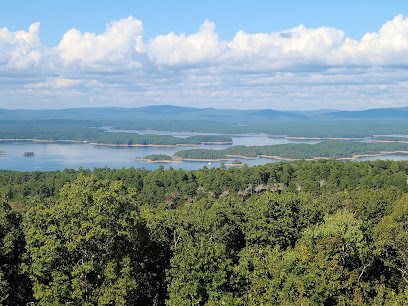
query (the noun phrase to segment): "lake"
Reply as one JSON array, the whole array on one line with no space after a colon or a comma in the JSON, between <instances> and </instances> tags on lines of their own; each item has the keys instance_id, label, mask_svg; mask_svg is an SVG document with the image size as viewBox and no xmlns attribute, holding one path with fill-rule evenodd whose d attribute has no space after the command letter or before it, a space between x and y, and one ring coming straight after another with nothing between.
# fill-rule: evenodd
<instances>
[{"instance_id":1,"label":"lake","mask_svg":"<svg viewBox=\"0 0 408 306\"><path fill-rule=\"evenodd\" d=\"M23 171L47 171L62 170L66 168L77 169L81 167L88 169L108 167L111 168L133 167L138 168L143 167L147 169L156 169L162 164L166 169L172 167L176 169L181 168L187 170L193 170L201 168L205 166L210 167L219 167L222 162L200 162L184 161L172 163L150 163L133 159L142 157L152 154L164 154L172 156L177 151L193 148L215 149L220 150L228 147L231 145L219 145L187 146L167 148L151 147L120 147L94 146L89 144L75 143L46 143L28 142L25 141L21 142L0 142L0 151L7 151L8 155L0 155L0 169ZM309 143L311 144L319 142L318 140L289 140L283 137L270 138L265 134L243 134L241 135L229 135L233 140L233 145L244 145L248 146L259 145L268 145L290 143ZM249 166L277 162L281 160L260 158L256 159L244 159L236 158ZM388 159L401 160L408 160L408 155L400 154L395 154L378 157L367 157L357 159L360 160ZM142 134L163 134L184 137L198 134L194 133L161 132L153 131L136 131ZM28 157L23 156L24 152L34 152L36 156Z\"/></svg>"}]
</instances>

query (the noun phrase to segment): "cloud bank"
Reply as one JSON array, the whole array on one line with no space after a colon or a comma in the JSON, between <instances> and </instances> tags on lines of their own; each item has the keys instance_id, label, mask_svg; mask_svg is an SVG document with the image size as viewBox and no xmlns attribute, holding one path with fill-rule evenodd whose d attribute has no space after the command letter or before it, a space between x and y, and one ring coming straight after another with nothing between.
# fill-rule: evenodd
<instances>
[{"instance_id":1,"label":"cloud bank","mask_svg":"<svg viewBox=\"0 0 408 306\"><path fill-rule=\"evenodd\" d=\"M231 41L220 40L214 23L207 20L202 24L197 32L190 35L170 33L158 36L148 41L143 40L143 23L131 16L108 24L103 34L83 33L77 29L68 30L55 48L41 44L39 23L32 24L28 30L12 32L5 28L0 28L0 93L1 97L0 108L60 108L84 106L115 106L134 107L153 104L171 104L203 107L236 108L315 109L322 108L355 109L406 106L408 66L408 18L398 14L394 19L387 22L376 32L366 33L359 41L348 38L342 30L328 27L310 28L301 25L285 31L252 34L239 31Z\"/></svg>"}]
</instances>

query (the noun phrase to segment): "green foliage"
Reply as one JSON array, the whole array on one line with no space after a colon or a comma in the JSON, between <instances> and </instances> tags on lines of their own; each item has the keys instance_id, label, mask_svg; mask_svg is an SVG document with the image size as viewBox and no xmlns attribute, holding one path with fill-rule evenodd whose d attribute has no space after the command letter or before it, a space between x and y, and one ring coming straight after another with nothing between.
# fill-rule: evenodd
<instances>
[{"instance_id":1,"label":"green foliage","mask_svg":"<svg viewBox=\"0 0 408 306\"><path fill-rule=\"evenodd\" d=\"M322 160L269 164L255 167L229 168L224 167L189 171L160 168L154 171L142 169L119 169L69 170L50 172L24 172L0 171L0 240L0 288L1 304L22 305L32 302L38 305L165 305L363 305L368 304L405 305L408 298L408 235L408 192L407 185L408 163L391 161L347 162Z\"/></svg>"},{"instance_id":2,"label":"green foliage","mask_svg":"<svg viewBox=\"0 0 408 306\"><path fill-rule=\"evenodd\" d=\"M194 149L190 150L185 150L179 151L175 153L175 156L182 159L194 159L209 160L224 159L228 159L223 151L224 150L219 150L199 149Z\"/></svg>"},{"instance_id":3,"label":"green foliage","mask_svg":"<svg viewBox=\"0 0 408 306\"><path fill-rule=\"evenodd\" d=\"M375 141L377 140L382 141L408 141L408 138L406 137L390 136L377 136L370 138Z\"/></svg>"},{"instance_id":4,"label":"green foliage","mask_svg":"<svg viewBox=\"0 0 408 306\"><path fill-rule=\"evenodd\" d=\"M85 305L107 304L124 305L132 301L142 301L149 298L149 290L144 290L149 281L149 276L143 269L150 262L147 254L149 241L147 230L133 203L134 191L126 189L120 181L98 181L93 177L87 178L80 175L71 185L63 187L59 202L39 203L29 209L25 215L24 226L27 242L27 251L31 264L24 266L33 282L34 296L42 306L56 301L63 304L70 303Z\"/></svg>"},{"instance_id":5,"label":"green foliage","mask_svg":"<svg viewBox=\"0 0 408 306\"><path fill-rule=\"evenodd\" d=\"M21 214L13 210L4 198L0 197L0 283L0 305L19 305L27 303L31 301L31 284L26 275L21 274L20 268L22 261L22 257L24 250L24 236L20 226L21 220Z\"/></svg>"},{"instance_id":6,"label":"green foliage","mask_svg":"<svg viewBox=\"0 0 408 306\"><path fill-rule=\"evenodd\" d=\"M189 144L193 145L197 145L209 143L216 143L218 142L227 144L232 143L232 139L229 137L217 135L203 135L191 136L184 138L177 137L169 135L141 135L134 133L123 133L119 132L111 133L107 132L101 134L94 138L90 140L91 142L105 144L128 145L154 145L158 146L163 145L163 146L170 145L185 145Z\"/></svg>"},{"instance_id":7,"label":"green foliage","mask_svg":"<svg viewBox=\"0 0 408 306\"><path fill-rule=\"evenodd\" d=\"M140 135L136 133L112 132L105 132L101 129L93 126L99 124L89 121L69 119L59 120L45 119L47 120L14 121L12 120L4 120L0 122L0 139L32 139L39 140L62 141L68 140L81 141L88 141L94 143L125 145L169 145L188 144L195 145L216 143L227 144L231 144L233 140L229 137L220 135L198 135L182 138L169 135Z\"/></svg>"},{"instance_id":8,"label":"green foliage","mask_svg":"<svg viewBox=\"0 0 408 306\"><path fill-rule=\"evenodd\" d=\"M383 217L379 223L373 228L373 237L376 247L375 252L386 266L399 271L400 274L402 285L407 286L408 284L408 235L407 231L408 225L408 197L405 195L396 202L390 214Z\"/></svg>"},{"instance_id":9,"label":"green foliage","mask_svg":"<svg viewBox=\"0 0 408 306\"><path fill-rule=\"evenodd\" d=\"M148 155L143 158L148 160L152 161L170 161L174 160L170 156L162 154L151 154L153 155Z\"/></svg>"},{"instance_id":10,"label":"green foliage","mask_svg":"<svg viewBox=\"0 0 408 306\"><path fill-rule=\"evenodd\" d=\"M335 159L346 158L351 158L357 155L373 155L378 154L384 151L390 152L397 151L408 151L408 144L404 143L381 143L334 141L325 141L315 144L305 144L301 143L297 144L286 144L259 146L234 146L221 150L206 150L202 149L178 151L175 156L185 159L227 159L234 156L240 156L252 158L261 156L278 157L292 159L302 159L325 158Z\"/></svg>"}]
</instances>

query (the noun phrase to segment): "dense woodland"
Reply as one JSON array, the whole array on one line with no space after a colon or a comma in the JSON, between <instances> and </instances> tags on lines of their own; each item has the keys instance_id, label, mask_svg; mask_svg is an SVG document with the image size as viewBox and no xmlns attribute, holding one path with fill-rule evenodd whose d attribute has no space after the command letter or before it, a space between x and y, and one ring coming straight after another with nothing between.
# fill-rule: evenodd
<instances>
[{"instance_id":1,"label":"dense woodland","mask_svg":"<svg viewBox=\"0 0 408 306\"><path fill-rule=\"evenodd\" d=\"M372 140L377 141L377 140L382 141L403 141L407 142L408 141L408 137L394 136L376 136L372 138Z\"/></svg>"},{"instance_id":2,"label":"dense woodland","mask_svg":"<svg viewBox=\"0 0 408 306\"><path fill-rule=\"evenodd\" d=\"M95 138L104 131L102 129L94 128L92 122L88 121L72 120L23 120L25 121L17 120L0 120L0 139L26 139L49 140L74 140L83 141Z\"/></svg>"},{"instance_id":3,"label":"dense woodland","mask_svg":"<svg viewBox=\"0 0 408 306\"><path fill-rule=\"evenodd\" d=\"M170 170L120 169L70 170L47 172L24 172L0 171L0 305L24 305L30 302L40 305L270 305L361 305L365 304L388 305L406 305L408 301L408 162L381 161L367 162L346 162L324 160L269 164L263 166L236 168L203 168L196 171Z\"/></svg>"},{"instance_id":4,"label":"dense woodland","mask_svg":"<svg viewBox=\"0 0 408 306\"><path fill-rule=\"evenodd\" d=\"M332 158L330 159L350 158L356 155L374 155L383 152L408 151L408 143L357 142L341 141L324 141L316 144L306 144L302 143L294 144L264 145L266 146L235 146L229 147L223 150L210 150L206 149L182 150L175 153L175 156L184 159L225 159L231 156L242 156L252 158L262 156L276 156L284 158L295 159Z\"/></svg>"}]
</instances>

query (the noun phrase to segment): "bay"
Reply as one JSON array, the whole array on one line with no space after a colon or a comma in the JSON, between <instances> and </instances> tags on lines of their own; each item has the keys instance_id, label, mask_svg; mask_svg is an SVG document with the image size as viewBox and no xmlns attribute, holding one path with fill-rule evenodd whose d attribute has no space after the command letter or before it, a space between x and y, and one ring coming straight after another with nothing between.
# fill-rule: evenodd
<instances>
[{"instance_id":1,"label":"bay","mask_svg":"<svg viewBox=\"0 0 408 306\"><path fill-rule=\"evenodd\" d=\"M0 142L0 150L9 153L4 155L0 155L0 169L8 170L27 171L47 171L62 170L67 168L72 169L77 169L81 167L85 169L101 168L106 167L113 168L128 168L130 167L152 169L157 169L160 165L167 169L171 167L176 169L181 168L185 170L192 170L199 169L203 167L219 167L222 162L211 162L183 161L171 163L151 163L140 160L135 160L135 158L142 158L147 155L154 154L164 154L172 156L178 151L182 150L199 148L220 150L228 147L231 145L212 145L192 146L170 147L124 147L96 146L85 143L43 143L23 141L17 141L13 142ZM233 145L245 145L245 146L282 144L287 143L316 143L320 140L297 140L287 139L283 137L275 137L271 138L266 134L243 134L239 135L229 135L233 141ZM165 132L153 131L128 131L143 134L170 135L181 137L202 134L204 133ZM282 160L261 158L255 159L248 159L236 158L249 166L277 162ZM394 154L372 158L377 159L385 159L408 160L408 155L400 154ZM36 156L23 156L24 152L34 152ZM367 158L360 158L357 160L367 160Z\"/></svg>"}]
</instances>

